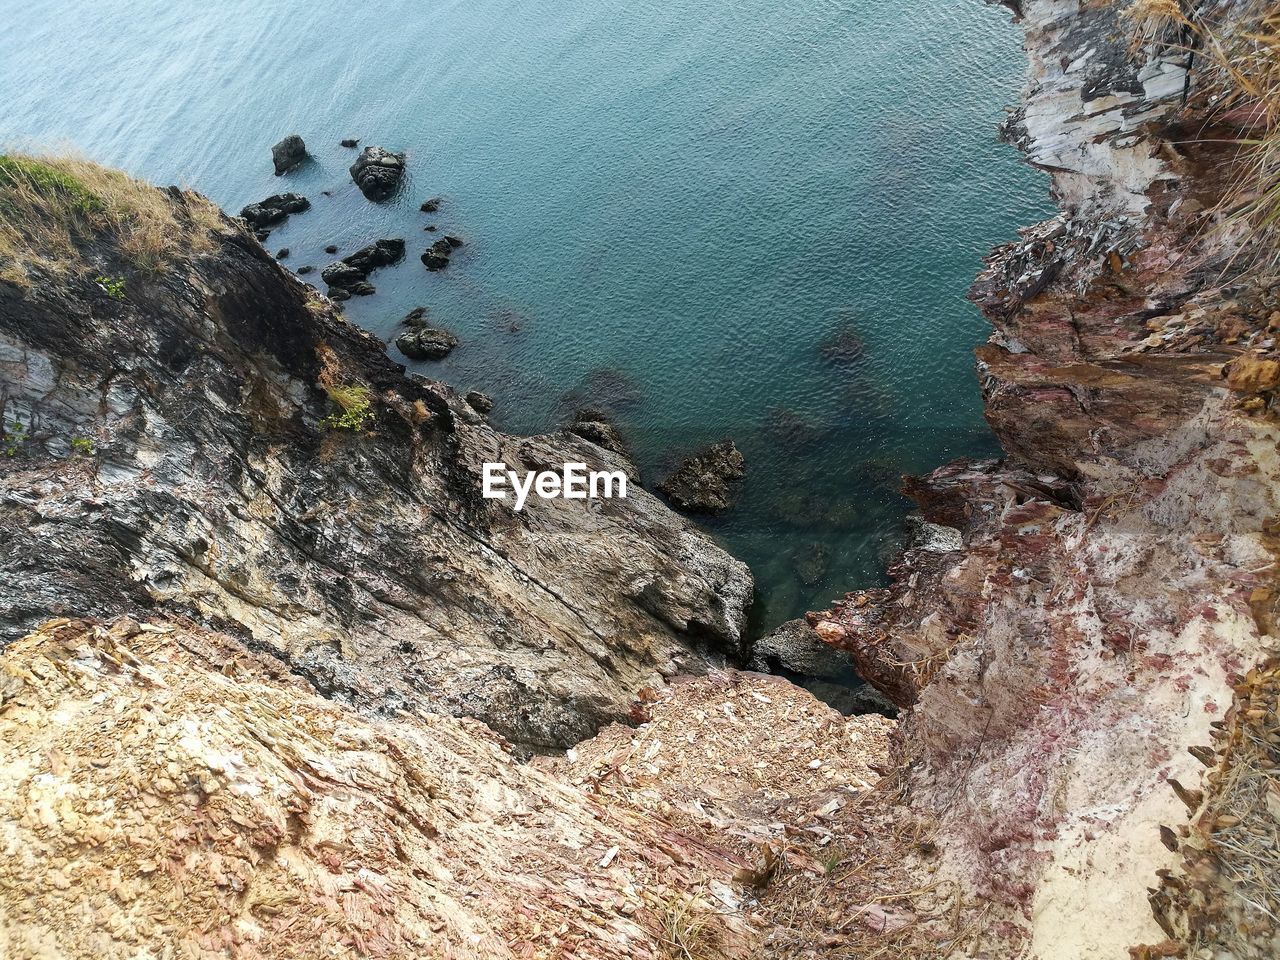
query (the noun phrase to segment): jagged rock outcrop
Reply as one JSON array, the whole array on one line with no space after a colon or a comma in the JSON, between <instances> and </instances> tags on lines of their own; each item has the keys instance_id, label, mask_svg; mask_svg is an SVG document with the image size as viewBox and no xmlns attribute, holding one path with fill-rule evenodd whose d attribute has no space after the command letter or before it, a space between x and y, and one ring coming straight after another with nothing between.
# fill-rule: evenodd
<instances>
[{"instance_id":1,"label":"jagged rock outcrop","mask_svg":"<svg viewBox=\"0 0 1280 960\"><path fill-rule=\"evenodd\" d=\"M908 551L894 568L891 587L856 593L812 621L827 642L852 652L864 676L905 707L900 744L914 810L936 812L943 873L974 892L988 912L980 947L992 956L1034 955L1042 960L1115 957L1134 946L1144 956L1187 955L1205 940L1170 942L1147 904L1148 890L1177 867L1158 827L1185 822L1185 805L1168 781L1192 786L1204 769L1187 749L1206 742L1248 669L1276 648L1276 517L1280 515L1280 436L1269 364L1276 356L1270 318L1280 305L1264 263L1249 253L1260 240L1218 212L1240 170L1224 93L1230 80L1209 56L1187 54L1197 35L1174 24L1130 48L1136 24L1119 18L1117 5L1028 0L1020 4L1031 67L1025 101L1005 131L1051 178L1063 213L995 252L971 294L996 328L977 358L988 419L1009 456L1002 462L958 463L907 485L929 521L955 528L958 541ZM1263 4L1224 1L1197 8L1223 36L1240 40L1264 12Z\"/></svg>"},{"instance_id":2,"label":"jagged rock outcrop","mask_svg":"<svg viewBox=\"0 0 1280 960\"><path fill-rule=\"evenodd\" d=\"M279 176L295 168L303 163L308 156L304 141L300 136L294 134L286 137L272 147L272 157L275 174Z\"/></svg>"},{"instance_id":3,"label":"jagged rock outcrop","mask_svg":"<svg viewBox=\"0 0 1280 960\"><path fill-rule=\"evenodd\" d=\"M731 439L725 439L684 460L672 474L658 484L657 489L679 509L690 513L717 514L728 510L735 502L739 486L745 475L745 459Z\"/></svg>"},{"instance_id":4,"label":"jagged rock outcrop","mask_svg":"<svg viewBox=\"0 0 1280 960\"><path fill-rule=\"evenodd\" d=\"M366 146L349 169L352 179L367 199L376 202L381 202L390 198L398 189L405 172L405 154L394 153L379 146Z\"/></svg>"},{"instance_id":5,"label":"jagged rock outcrop","mask_svg":"<svg viewBox=\"0 0 1280 960\"><path fill-rule=\"evenodd\" d=\"M378 339L355 328L281 267L233 221L225 220L200 253L178 258L159 275L133 269L106 236L81 248L82 269L22 286L0 282L0 369L4 420L23 424L13 455L0 460L0 635L13 640L49 616L182 613L269 652L328 696L388 715L411 707L479 718L517 743L536 748L570 745L628 710L638 690L712 658L738 658L752 582L746 569L643 490L609 502L531 499L523 511L481 496L482 464L499 460L518 470L542 469L571 460L604 469L614 455L569 434L517 439L494 432L458 396L440 384L404 375ZM88 279L121 276L117 297Z\"/></svg>"}]
</instances>

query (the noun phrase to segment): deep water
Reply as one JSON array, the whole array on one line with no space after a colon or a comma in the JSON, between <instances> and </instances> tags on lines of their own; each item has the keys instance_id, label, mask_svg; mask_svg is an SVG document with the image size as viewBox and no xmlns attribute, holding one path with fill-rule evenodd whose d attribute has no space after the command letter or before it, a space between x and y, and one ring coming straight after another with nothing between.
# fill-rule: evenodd
<instances>
[{"instance_id":1,"label":"deep water","mask_svg":"<svg viewBox=\"0 0 1280 960\"><path fill-rule=\"evenodd\" d=\"M962 297L987 248L1047 213L1043 182L994 137L1004 104L1014 101L1024 65L1008 15L977 0L619 0L281 3L173 0L0 0L0 145L69 148L161 183L183 182L233 210L282 189L306 193L314 207L273 233L268 248L290 248L289 267L326 265L331 242L348 252L378 237L405 237L411 256L372 277L379 293L347 304L349 317L390 339L405 311L422 304L464 343L446 362L411 365L424 373L495 397L494 421L513 432L545 431L580 403L611 406L648 479L659 477L686 451L730 435L747 455L749 475L738 510L708 528L757 574L764 627L823 605L846 590L880 581L909 505L895 493L901 473L922 471L955 456L993 453L972 371L972 347L986 337L985 323ZM408 152L409 178L397 199L379 207L366 201L349 181L344 136ZM447 271L428 275L417 261L432 223L467 240ZM314 160L282 179L271 175L270 144L294 131L305 138ZM445 198L437 215L417 209L430 196Z\"/></svg>"}]
</instances>

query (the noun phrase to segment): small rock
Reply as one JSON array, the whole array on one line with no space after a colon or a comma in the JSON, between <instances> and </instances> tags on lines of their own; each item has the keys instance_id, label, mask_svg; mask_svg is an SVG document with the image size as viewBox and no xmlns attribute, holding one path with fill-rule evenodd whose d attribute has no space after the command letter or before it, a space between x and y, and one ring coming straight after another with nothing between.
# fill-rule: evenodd
<instances>
[{"instance_id":1,"label":"small rock","mask_svg":"<svg viewBox=\"0 0 1280 960\"><path fill-rule=\"evenodd\" d=\"M658 489L680 510L693 513L717 514L729 510L736 498L737 486L745 475L745 460L731 439L725 439L687 460L670 476L658 485Z\"/></svg>"},{"instance_id":2,"label":"small rock","mask_svg":"<svg viewBox=\"0 0 1280 960\"><path fill-rule=\"evenodd\" d=\"M336 245L329 245L324 248L324 251L329 254L335 254L339 251L339 247Z\"/></svg>"},{"instance_id":3,"label":"small rock","mask_svg":"<svg viewBox=\"0 0 1280 960\"><path fill-rule=\"evenodd\" d=\"M423 228L425 232L434 232L437 230L437 226L433 225L428 225Z\"/></svg>"},{"instance_id":4,"label":"small rock","mask_svg":"<svg viewBox=\"0 0 1280 960\"><path fill-rule=\"evenodd\" d=\"M297 271L296 271L298 275L306 275L314 271L314 267L310 265L304 265L306 266L299 267Z\"/></svg>"},{"instance_id":5,"label":"small rock","mask_svg":"<svg viewBox=\"0 0 1280 960\"><path fill-rule=\"evenodd\" d=\"M283 260L288 258L290 254L290 250L288 247L279 249L275 255L277 260Z\"/></svg>"},{"instance_id":6,"label":"small rock","mask_svg":"<svg viewBox=\"0 0 1280 960\"><path fill-rule=\"evenodd\" d=\"M348 138L340 141L340 145L345 148L354 148L359 144L359 139L355 138Z\"/></svg>"},{"instance_id":7,"label":"small rock","mask_svg":"<svg viewBox=\"0 0 1280 960\"><path fill-rule=\"evenodd\" d=\"M423 202L420 207L420 211L426 213L433 213L438 211L443 201L441 197L435 197Z\"/></svg>"},{"instance_id":8,"label":"small rock","mask_svg":"<svg viewBox=\"0 0 1280 960\"><path fill-rule=\"evenodd\" d=\"M298 166L307 158L305 143L299 135L289 135L272 147L272 157L277 177Z\"/></svg>"},{"instance_id":9,"label":"small rock","mask_svg":"<svg viewBox=\"0 0 1280 960\"><path fill-rule=\"evenodd\" d=\"M478 412L487 415L493 409L494 403L491 397L478 391L470 391L465 396L467 403Z\"/></svg>"},{"instance_id":10,"label":"small rock","mask_svg":"<svg viewBox=\"0 0 1280 960\"><path fill-rule=\"evenodd\" d=\"M827 644L804 618L786 622L754 643L751 664L752 669L767 672L782 672L837 682L846 682L852 675L852 662L849 655Z\"/></svg>"},{"instance_id":11,"label":"small rock","mask_svg":"<svg viewBox=\"0 0 1280 960\"><path fill-rule=\"evenodd\" d=\"M393 153L381 147L370 146L365 148L349 169L350 176L367 199L376 202L381 202L391 197L397 189L404 175L405 165L404 155Z\"/></svg>"},{"instance_id":12,"label":"small rock","mask_svg":"<svg viewBox=\"0 0 1280 960\"><path fill-rule=\"evenodd\" d=\"M415 360L441 360L456 348L459 342L456 336L446 330L423 326L400 335L395 342L398 349L406 356Z\"/></svg>"},{"instance_id":13,"label":"small rock","mask_svg":"<svg viewBox=\"0 0 1280 960\"><path fill-rule=\"evenodd\" d=\"M459 238L452 235L444 235L443 239L448 243L451 248L456 249L462 247L465 243Z\"/></svg>"}]
</instances>

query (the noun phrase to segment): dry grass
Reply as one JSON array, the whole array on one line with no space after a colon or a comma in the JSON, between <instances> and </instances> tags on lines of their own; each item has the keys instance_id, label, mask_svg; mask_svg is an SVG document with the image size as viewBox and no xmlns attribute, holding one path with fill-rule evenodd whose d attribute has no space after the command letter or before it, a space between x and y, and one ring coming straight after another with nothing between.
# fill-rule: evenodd
<instances>
[{"instance_id":1,"label":"dry grass","mask_svg":"<svg viewBox=\"0 0 1280 960\"><path fill-rule=\"evenodd\" d=\"M1163 876L1162 887L1152 896L1157 918L1171 941L1187 956L1211 955L1244 958L1272 958L1280 946L1280 679L1280 664L1274 661L1253 670L1236 689L1235 701L1219 734L1219 743L1212 757L1215 762L1204 778L1203 793L1183 791L1184 798L1197 805L1190 823L1167 835L1183 854L1183 870ZM1158 945L1133 949L1134 957L1163 956Z\"/></svg>"},{"instance_id":2,"label":"dry grass","mask_svg":"<svg viewBox=\"0 0 1280 960\"><path fill-rule=\"evenodd\" d=\"M54 272L66 270L79 260L82 247L101 239L111 242L129 263L142 270L156 270L182 254L212 249L211 230L220 229L219 211L212 203L194 194L183 194L185 203L148 184L75 156L40 156L12 153L0 155L0 279L23 286L30 282L32 267Z\"/></svg>"},{"instance_id":3,"label":"dry grass","mask_svg":"<svg viewBox=\"0 0 1280 960\"><path fill-rule=\"evenodd\" d=\"M1137 0L1123 11L1134 30L1133 49L1155 46L1184 51L1193 70L1193 84L1214 96L1213 118L1243 131L1233 142L1239 149L1232 178L1213 212L1229 230L1241 229L1260 266L1270 266L1280 259L1280 147L1280 14L1273 13L1274 7L1258 3L1259 15L1249 23L1219 22L1183 7L1181 0Z\"/></svg>"}]
</instances>

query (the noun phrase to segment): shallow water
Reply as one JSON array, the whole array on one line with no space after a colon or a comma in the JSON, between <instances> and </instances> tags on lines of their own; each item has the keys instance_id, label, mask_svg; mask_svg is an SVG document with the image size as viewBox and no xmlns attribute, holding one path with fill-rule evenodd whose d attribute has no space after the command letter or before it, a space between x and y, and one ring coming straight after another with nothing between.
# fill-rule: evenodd
<instances>
[{"instance_id":1,"label":"shallow water","mask_svg":"<svg viewBox=\"0 0 1280 960\"><path fill-rule=\"evenodd\" d=\"M324 266L330 242L349 252L377 237L405 237L411 252L403 264L373 274L378 294L349 302L347 315L390 340L404 312L420 304L464 342L445 362L410 365L424 373L495 397L494 421L513 432L551 428L578 402L612 406L647 478L661 476L683 452L730 435L745 453L750 471L738 509L708 528L755 571L762 595L757 620L764 627L823 605L846 590L880 581L909 505L895 493L900 473L923 471L954 456L992 453L972 371L972 347L986 337L985 324L962 296L988 247L1048 213L1043 180L993 137L1003 105L1015 99L1023 68L1016 28L981 0L611 0L313 3L61 0L18 4L0 0L0 144L69 147L157 182L193 185L231 210L283 189L307 194L314 207L271 234L269 249L290 248L289 266ZM365 201L346 174L356 152L337 146L344 136L408 152L409 178L397 198L381 206ZM447 271L428 275L416 258L432 239L427 223L467 239ZM283 178L273 177L269 146L292 131L305 138L314 160ZM424 198L445 197L438 215L418 212Z\"/></svg>"}]
</instances>

